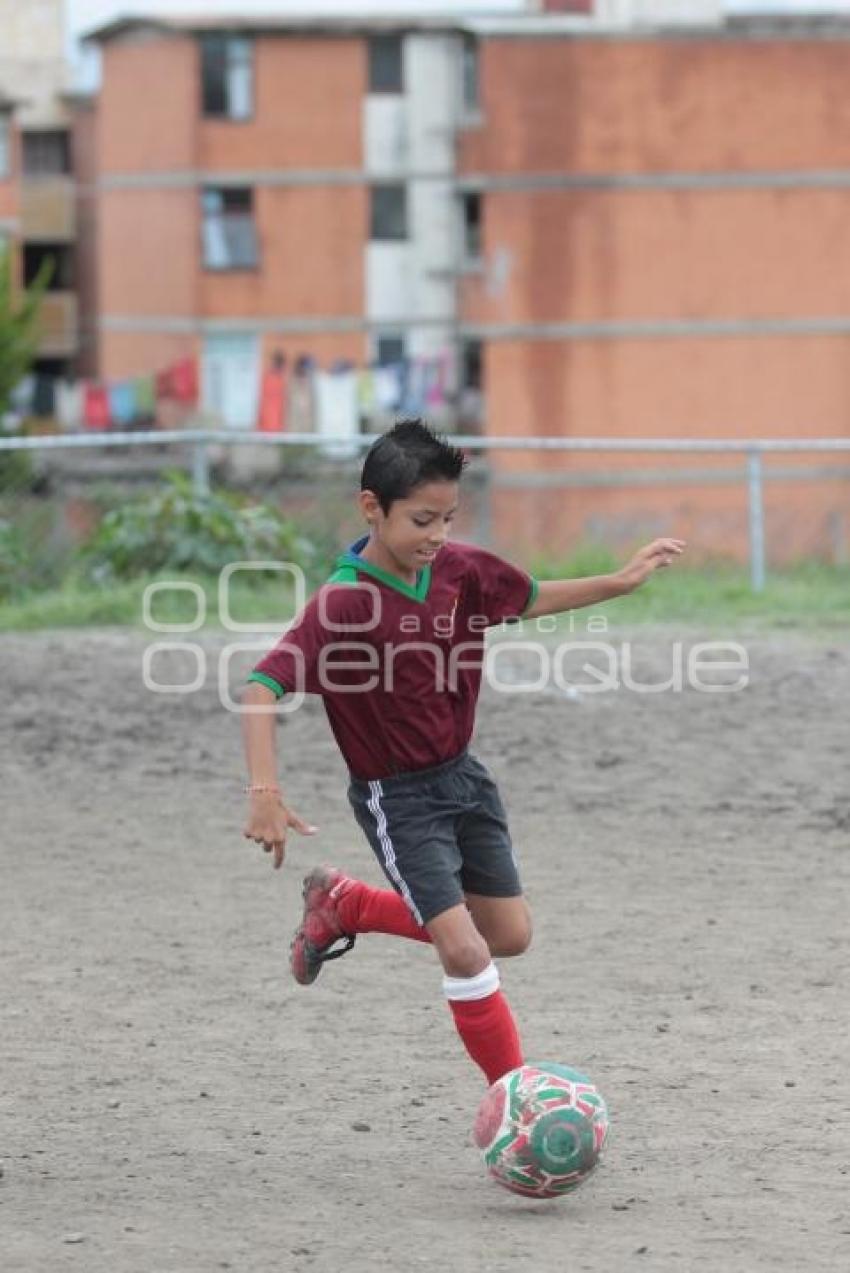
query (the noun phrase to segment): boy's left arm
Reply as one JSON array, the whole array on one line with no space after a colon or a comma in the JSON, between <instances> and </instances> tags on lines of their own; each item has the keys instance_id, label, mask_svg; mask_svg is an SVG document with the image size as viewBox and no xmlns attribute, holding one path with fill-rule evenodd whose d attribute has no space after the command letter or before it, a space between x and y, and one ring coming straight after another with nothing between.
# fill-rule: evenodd
<instances>
[{"instance_id":1,"label":"boy's left arm","mask_svg":"<svg viewBox=\"0 0 850 1273\"><path fill-rule=\"evenodd\" d=\"M522 615L522 619L531 619L589 606L632 592L657 570L670 566L685 548L684 540L661 538L653 541L638 551L632 559L619 571L606 575L565 580L540 581L535 601Z\"/></svg>"}]
</instances>

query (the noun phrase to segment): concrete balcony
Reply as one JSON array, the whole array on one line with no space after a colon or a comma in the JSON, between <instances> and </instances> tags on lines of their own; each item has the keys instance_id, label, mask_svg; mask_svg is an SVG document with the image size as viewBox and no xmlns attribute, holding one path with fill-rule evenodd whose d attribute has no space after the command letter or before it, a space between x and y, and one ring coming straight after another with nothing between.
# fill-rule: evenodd
<instances>
[{"instance_id":1,"label":"concrete balcony","mask_svg":"<svg viewBox=\"0 0 850 1273\"><path fill-rule=\"evenodd\" d=\"M79 344L78 300L75 293L60 291L46 293L42 302L39 321L40 333L38 352L41 357L50 358L61 358L70 357L77 353Z\"/></svg>"},{"instance_id":2,"label":"concrete balcony","mask_svg":"<svg viewBox=\"0 0 850 1273\"><path fill-rule=\"evenodd\" d=\"M65 243L72 242L76 236L75 190L71 177L53 176L39 177L25 177L21 184L21 233L25 242Z\"/></svg>"}]
</instances>

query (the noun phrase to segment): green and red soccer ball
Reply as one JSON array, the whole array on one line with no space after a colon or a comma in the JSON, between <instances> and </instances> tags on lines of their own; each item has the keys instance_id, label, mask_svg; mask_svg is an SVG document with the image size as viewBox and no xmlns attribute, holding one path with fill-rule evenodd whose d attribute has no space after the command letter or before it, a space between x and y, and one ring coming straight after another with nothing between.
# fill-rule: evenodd
<instances>
[{"instance_id":1,"label":"green and red soccer ball","mask_svg":"<svg viewBox=\"0 0 850 1273\"><path fill-rule=\"evenodd\" d=\"M479 1107L472 1133L490 1175L505 1188L532 1198L560 1197L578 1187L594 1170L608 1135L608 1112L603 1098L589 1077L560 1063L531 1061L506 1074L490 1087Z\"/></svg>"}]
</instances>

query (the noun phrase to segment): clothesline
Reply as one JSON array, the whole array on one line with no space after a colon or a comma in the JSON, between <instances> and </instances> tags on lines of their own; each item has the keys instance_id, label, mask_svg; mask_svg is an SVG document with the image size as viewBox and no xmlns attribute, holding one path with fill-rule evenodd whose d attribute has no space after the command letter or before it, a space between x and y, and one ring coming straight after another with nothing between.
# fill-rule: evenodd
<instances>
[{"instance_id":1,"label":"clothesline","mask_svg":"<svg viewBox=\"0 0 850 1273\"><path fill-rule=\"evenodd\" d=\"M284 354L278 352L253 386L244 380L237 387L237 418L227 418L234 403L214 400L225 392L194 356L183 358L153 374L109 381L59 378L39 374L29 377L16 392L15 405L21 415L54 419L63 432L122 430L137 427L175 427L202 411L206 417L220 416L225 426L271 432L285 431L353 436L365 425L387 416L437 415L460 400L455 358L450 350L428 357L406 358L393 363L362 366L341 359L324 368L309 355L298 355L290 367Z\"/></svg>"}]
</instances>

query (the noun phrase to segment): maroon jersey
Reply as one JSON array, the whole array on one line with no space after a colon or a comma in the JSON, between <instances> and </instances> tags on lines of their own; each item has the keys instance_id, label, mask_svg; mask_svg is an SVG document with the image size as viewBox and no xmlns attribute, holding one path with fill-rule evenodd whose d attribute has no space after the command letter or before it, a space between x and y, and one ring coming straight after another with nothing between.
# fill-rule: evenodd
<instances>
[{"instance_id":1,"label":"maroon jersey","mask_svg":"<svg viewBox=\"0 0 850 1273\"><path fill-rule=\"evenodd\" d=\"M277 694L302 691L321 695L335 738L354 778L368 780L435 767L461 754L471 738L480 685L486 627L518 617L532 604L538 587L527 573L482 549L458 543L445 544L432 565L419 572L415 585L407 584L359 557L367 538L361 539L338 560L336 572L312 598L277 646L257 666L249 679L265 684Z\"/></svg>"}]
</instances>

